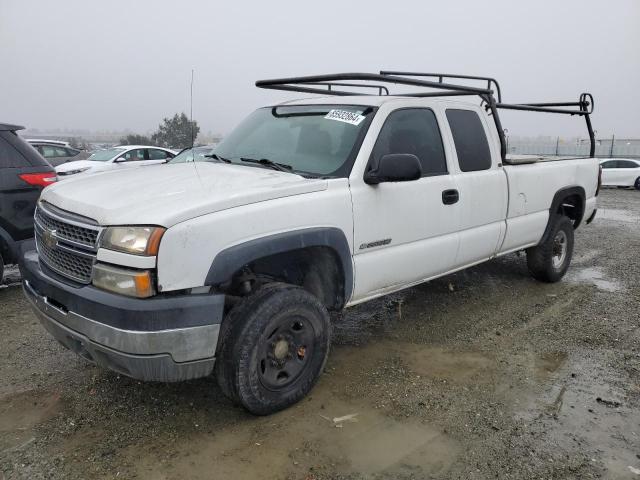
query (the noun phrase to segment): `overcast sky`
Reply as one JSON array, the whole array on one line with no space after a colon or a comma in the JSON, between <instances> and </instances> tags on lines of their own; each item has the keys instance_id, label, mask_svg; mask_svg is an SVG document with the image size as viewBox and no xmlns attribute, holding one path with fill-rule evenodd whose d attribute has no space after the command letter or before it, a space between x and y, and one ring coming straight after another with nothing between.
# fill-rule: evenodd
<instances>
[{"instance_id":1,"label":"overcast sky","mask_svg":"<svg viewBox=\"0 0 640 480\"><path fill-rule=\"evenodd\" d=\"M194 116L204 131L226 133L254 108L288 98L292 95L254 88L255 79L320 73L390 69L434 71L494 76L501 82L505 102L574 100L582 90L592 92L597 103L592 122L599 135L640 136L640 0L540 0L525 2L509 0L452 0L447 2L420 0L367 1L328 0L308 2L298 0L268 1L115 0L105 1L68 0L0 0L0 121L22 124L32 128L78 128L94 130L131 130L143 133L153 131L163 117L188 109L191 68L195 69ZM556 119L549 115L516 113L504 117L503 122L511 134L584 134L583 122L575 118Z\"/></svg>"}]
</instances>

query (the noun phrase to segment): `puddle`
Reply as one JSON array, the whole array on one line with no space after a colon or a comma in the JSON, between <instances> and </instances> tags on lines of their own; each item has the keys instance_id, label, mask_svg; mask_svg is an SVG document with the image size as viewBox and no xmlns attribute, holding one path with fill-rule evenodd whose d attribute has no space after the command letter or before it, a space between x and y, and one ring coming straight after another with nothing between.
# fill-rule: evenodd
<instances>
[{"instance_id":1,"label":"puddle","mask_svg":"<svg viewBox=\"0 0 640 480\"><path fill-rule=\"evenodd\" d=\"M394 478L417 473L439 477L450 468L461 450L456 442L436 428L420 422L395 420L357 400L348 402L337 399L326 382L315 388L311 399L284 412L265 418L248 417L237 424L225 426L208 434L197 434L190 438L183 438L175 448L159 449L149 446L141 453L139 446L129 448L126 457L135 469L137 479L210 479L213 471L216 479L258 478L263 479L301 478L332 477L338 472L345 475L353 474L382 475ZM344 422L338 429L331 418L358 413L356 422Z\"/></svg>"},{"instance_id":2,"label":"puddle","mask_svg":"<svg viewBox=\"0 0 640 480\"><path fill-rule=\"evenodd\" d=\"M596 216L596 220L608 220L621 222L640 223L640 216L635 215L627 210L603 208L604 209L599 209Z\"/></svg>"},{"instance_id":3,"label":"puddle","mask_svg":"<svg viewBox=\"0 0 640 480\"><path fill-rule=\"evenodd\" d=\"M0 399L0 453L29 441L33 436L33 428L56 415L61 409L60 395L55 393L31 390L5 396Z\"/></svg>"},{"instance_id":4,"label":"puddle","mask_svg":"<svg viewBox=\"0 0 640 480\"><path fill-rule=\"evenodd\" d=\"M599 289L608 292L617 292L623 290L622 283L615 279L606 278L606 276L598 267L589 267L570 270L567 276L567 280L574 283L587 284L591 284L595 286Z\"/></svg>"},{"instance_id":5,"label":"puddle","mask_svg":"<svg viewBox=\"0 0 640 480\"><path fill-rule=\"evenodd\" d=\"M638 426L640 422L640 415L629 403L629 399L617 385L622 380L607 367L590 359L591 351L586 356L573 361L569 369L573 375L560 375L550 387L540 394L531 394L523 409L515 416L530 423L539 420L543 422L545 435L549 442L574 446L604 471L603 478L611 479L630 478L628 466L638 464L638 459L635 454L640 444Z\"/></svg>"}]
</instances>

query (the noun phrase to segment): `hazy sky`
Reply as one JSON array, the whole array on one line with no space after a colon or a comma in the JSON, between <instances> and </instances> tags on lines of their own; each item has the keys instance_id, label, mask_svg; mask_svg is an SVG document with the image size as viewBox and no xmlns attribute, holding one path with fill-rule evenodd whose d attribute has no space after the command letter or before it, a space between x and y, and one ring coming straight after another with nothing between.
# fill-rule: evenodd
<instances>
[{"instance_id":1,"label":"hazy sky","mask_svg":"<svg viewBox=\"0 0 640 480\"><path fill-rule=\"evenodd\" d=\"M325 0L320 2L290 1L92 0L0 0L0 121L22 124L34 128L84 128L94 130L132 130L142 133L154 130L163 117L188 109L190 70L195 68L194 117L205 131L226 133L252 109L297 95L257 89L252 85L256 79L320 73L390 69L437 71L494 76L500 80L506 102L572 100L582 91L592 92L597 103L592 122L599 135L640 136L640 0L529 0L451 0L447 2L420 0L367 1ZM548 114L506 114L502 121L512 134L584 134L584 122L576 118L557 118Z\"/></svg>"}]
</instances>

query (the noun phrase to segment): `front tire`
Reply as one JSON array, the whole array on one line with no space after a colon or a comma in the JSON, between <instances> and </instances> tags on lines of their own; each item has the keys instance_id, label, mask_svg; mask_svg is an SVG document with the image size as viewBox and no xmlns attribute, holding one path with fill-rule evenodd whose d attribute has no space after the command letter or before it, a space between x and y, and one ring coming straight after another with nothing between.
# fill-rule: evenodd
<instances>
[{"instance_id":1,"label":"front tire","mask_svg":"<svg viewBox=\"0 0 640 480\"><path fill-rule=\"evenodd\" d=\"M3 284L4 276L4 260L1 253L0 254L0 285Z\"/></svg>"},{"instance_id":2,"label":"front tire","mask_svg":"<svg viewBox=\"0 0 640 480\"><path fill-rule=\"evenodd\" d=\"M544 242L527 250L527 262L528 268L533 277L540 281L551 283L558 282L565 274L570 264L572 256L574 244L574 231L572 221L567 217L560 215L555 215L551 220L551 228Z\"/></svg>"},{"instance_id":3,"label":"front tire","mask_svg":"<svg viewBox=\"0 0 640 480\"><path fill-rule=\"evenodd\" d=\"M232 401L240 403L250 412L257 415L267 415L289 407L303 398L313 388L323 369L329 352L330 336L330 319L327 309L315 296L297 286L275 283L261 288L240 302L225 321L231 322L224 331L216 361L216 376L222 390Z\"/></svg>"},{"instance_id":4,"label":"front tire","mask_svg":"<svg viewBox=\"0 0 640 480\"><path fill-rule=\"evenodd\" d=\"M634 185L634 186L636 190L640 190L640 177L638 177L635 182Z\"/></svg>"}]
</instances>

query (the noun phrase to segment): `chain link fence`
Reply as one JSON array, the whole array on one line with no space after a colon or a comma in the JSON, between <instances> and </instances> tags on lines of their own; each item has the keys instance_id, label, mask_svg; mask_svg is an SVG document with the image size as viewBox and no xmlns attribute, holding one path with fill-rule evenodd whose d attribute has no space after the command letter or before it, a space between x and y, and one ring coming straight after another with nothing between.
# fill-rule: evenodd
<instances>
[{"instance_id":1,"label":"chain link fence","mask_svg":"<svg viewBox=\"0 0 640 480\"><path fill-rule=\"evenodd\" d=\"M507 150L509 154L523 154L542 155L565 156L588 156L590 147L589 140L582 138L542 137L538 138L512 137L507 137ZM597 139L595 153L597 157L640 158L640 139L629 139L612 137L608 139Z\"/></svg>"}]
</instances>

